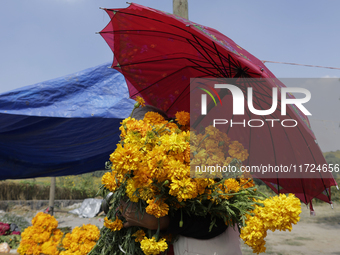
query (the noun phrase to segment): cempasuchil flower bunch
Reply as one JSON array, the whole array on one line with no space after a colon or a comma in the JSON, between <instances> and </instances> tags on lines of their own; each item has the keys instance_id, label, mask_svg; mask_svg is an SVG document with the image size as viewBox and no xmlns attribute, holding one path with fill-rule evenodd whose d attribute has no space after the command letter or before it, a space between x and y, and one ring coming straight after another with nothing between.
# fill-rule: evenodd
<instances>
[{"instance_id":1,"label":"cempasuchil flower bunch","mask_svg":"<svg viewBox=\"0 0 340 255\"><path fill-rule=\"evenodd\" d=\"M85 255L89 253L95 245L98 240L100 236L100 232L98 228L94 225L90 224L85 225L84 223L82 227L75 227L72 232L73 233L67 233L63 239L62 242L63 251L60 252L60 255L74 255L72 254L81 255Z\"/></svg>"},{"instance_id":2,"label":"cempasuchil flower bunch","mask_svg":"<svg viewBox=\"0 0 340 255\"><path fill-rule=\"evenodd\" d=\"M17 250L20 255L40 254L53 255L58 255L59 251L57 248L63 236L63 232L57 228L58 224L57 220L53 216L40 212L32 219L32 225L24 230L21 235L22 241L21 239L20 245Z\"/></svg>"},{"instance_id":3,"label":"cempasuchil flower bunch","mask_svg":"<svg viewBox=\"0 0 340 255\"><path fill-rule=\"evenodd\" d=\"M71 254L84 255L89 253L99 238L100 232L96 226L89 224L82 227L76 227L71 233L67 233L65 237L63 232L58 227L58 221L52 216L43 212L39 212L32 220L32 226L28 227L21 235L22 238L17 251L21 255L38 255L42 254L49 255L64 255Z\"/></svg>"},{"instance_id":4,"label":"cempasuchil flower bunch","mask_svg":"<svg viewBox=\"0 0 340 255\"><path fill-rule=\"evenodd\" d=\"M173 214L179 210L183 213L200 216L208 216L212 218L211 227L213 227L214 219L221 218L227 225L243 227L250 225L248 215L263 203L254 199L261 196L256 189L250 174L244 174L239 171L237 175L228 176L223 173L209 173L202 171L197 172L193 179L191 165L232 165L239 170L242 163L250 155L239 141L232 141L226 134L211 126L199 133L189 129L190 114L186 112L177 112L176 117L176 123L166 120L159 114L155 112L147 112L142 120L137 120L131 117L125 119L120 123L121 139L116 149L109 157L110 162L106 164L109 168L102 178L102 194L104 198L110 192L114 192L109 202L111 206L101 232L101 236L90 255L98 255L104 252L110 252L110 254L120 254L155 255L168 249L169 240L161 236L159 230L153 231L138 227L123 228L124 219L121 212L121 201L130 205L134 204L141 214L146 213L159 218ZM139 97L135 107L143 106L144 102Z\"/></svg>"},{"instance_id":5,"label":"cempasuchil flower bunch","mask_svg":"<svg viewBox=\"0 0 340 255\"><path fill-rule=\"evenodd\" d=\"M301 204L299 199L292 194L287 195L283 194L279 194L281 195L262 201L258 201L263 203L263 207L257 205L251 214L247 215L246 226L242 228L240 237L244 240L244 242L252 248L254 253L260 253L266 251L265 243L266 243L264 239L267 235L268 230L276 231L275 230L292 231L292 224L296 224L300 219L299 215L301 212Z\"/></svg>"}]
</instances>

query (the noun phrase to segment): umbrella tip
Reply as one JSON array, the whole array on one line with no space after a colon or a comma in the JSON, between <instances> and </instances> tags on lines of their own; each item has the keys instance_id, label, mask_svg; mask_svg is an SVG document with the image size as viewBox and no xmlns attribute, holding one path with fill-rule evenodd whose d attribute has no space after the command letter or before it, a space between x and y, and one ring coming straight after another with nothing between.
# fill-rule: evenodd
<instances>
[{"instance_id":1,"label":"umbrella tip","mask_svg":"<svg viewBox=\"0 0 340 255\"><path fill-rule=\"evenodd\" d=\"M336 187L338 191L339 189L338 185L337 184Z\"/></svg>"},{"instance_id":2,"label":"umbrella tip","mask_svg":"<svg viewBox=\"0 0 340 255\"><path fill-rule=\"evenodd\" d=\"M333 204L330 200L331 204L330 205L332 209L334 209Z\"/></svg>"},{"instance_id":3,"label":"umbrella tip","mask_svg":"<svg viewBox=\"0 0 340 255\"><path fill-rule=\"evenodd\" d=\"M106 9L102 7L101 7L98 8L104 10Z\"/></svg>"},{"instance_id":4,"label":"umbrella tip","mask_svg":"<svg viewBox=\"0 0 340 255\"><path fill-rule=\"evenodd\" d=\"M131 2L126 2L126 4L131 4Z\"/></svg>"}]
</instances>

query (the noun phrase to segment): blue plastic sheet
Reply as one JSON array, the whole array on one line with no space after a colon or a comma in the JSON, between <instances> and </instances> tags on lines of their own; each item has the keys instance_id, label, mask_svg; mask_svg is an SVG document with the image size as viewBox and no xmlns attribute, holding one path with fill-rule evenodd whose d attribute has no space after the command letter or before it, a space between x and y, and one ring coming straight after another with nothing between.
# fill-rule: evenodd
<instances>
[{"instance_id":1,"label":"blue plastic sheet","mask_svg":"<svg viewBox=\"0 0 340 255\"><path fill-rule=\"evenodd\" d=\"M14 90L0 95L0 180L52 176L72 175L90 172L104 169L104 165L115 148L119 140L119 128L121 120L129 116L133 108L134 101L130 99L124 77L114 69L109 68L110 62L74 74Z\"/></svg>"}]
</instances>

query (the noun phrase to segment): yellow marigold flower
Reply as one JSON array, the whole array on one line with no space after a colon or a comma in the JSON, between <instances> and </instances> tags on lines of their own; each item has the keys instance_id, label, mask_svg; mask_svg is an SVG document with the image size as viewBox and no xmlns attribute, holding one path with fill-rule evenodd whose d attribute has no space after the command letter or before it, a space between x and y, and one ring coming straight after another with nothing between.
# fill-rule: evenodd
<instances>
[{"instance_id":1,"label":"yellow marigold flower","mask_svg":"<svg viewBox=\"0 0 340 255\"><path fill-rule=\"evenodd\" d=\"M192 178L185 178L187 179L180 180L172 179L172 183L170 185L170 189L169 194L173 196L177 197L178 201L180 202L184 200L191 199L197 197L198 193L197 192L197 187L195 182L190 179Z\"/></svg>"},{"instance_id":2,"label":"yellow marigold flower","mask_svg":"<svg viewBox=\"0 0 340 255\"><path fill-rule=\"evenodd\" d=\"M157 242L154 236L152 239L147 239L149 238L145 237L144 238L141 242L141 248L143 252L147 255L157 255L162 252L166 250L168 247L168 246L164 238L161 239Z\"/></svg>"},{"instance_id":3,"label":"yellow marigold flower","mask_svg":"<svg viewBox=\"0 0 340 255\"><path fill-rule=\"evenodd\" d=\"M280 195L263 201L264 207L259 208L260 217L263 219L265 227L273 231L277 229L281 231L281 230L285 231L287 229L291 232L292 224L296 224L300 219L299 215L301 212L301 204L299 199L292 194L290 194L287 196L284 194L280 194Z\"/></svg>"},{"instance_id":4,"label":"yellow marigold flower","mask_svg":"<svg viewBox=\"0 0 340 255\"><path fill-rule=\"evenodd\" d=\"M233 141L229 146L229 150L228 152L231 157L239 159L241 161L243 161L247 159L249 155L247 150L245 149L244 148L242 144L237 141Z\"/></svg>"},{"instance_id":5,"label":"yellow marigold flower","mask_svg":"<svg viewBox=\"0 0 340 255\"><path fill-rule=\"evenodd\" d=\"M35 243L43 243L48 241L51 235L51 232L46 231L42 233L38 233L34 234L32 238Z\"/></svg>"},{"instance_id":6,"label":"yellow marigold flower","mask_svg":"<svg viewBox=\"0 0 340 255\"><path fill-rule=\"evenodd\" d=\"M56 229L52 232L52 236L51 239L55 242L59 241L63 236L64 234L60 229Z\"/></svg>"},{"instance_id":7,"label":"yellow marigold flower","mask_svg":"<svg viewBox=\"0 0 340 255\"><path fill-rule=\"evenodd\" d=\"M79 246L79 250L81 253L82 254L87 255L92 249L96 243L97 242L93 242L94 241L90 242L85 242L81 245Z\"/></svg>"},{"instance_id":8,"label":"yellow marigold flower","mask_svg":"<svg viewBox=\"0 0 340 255\"><path fill-rule=\"evenodd\" d=\"M66 249L70 248L72 241L71 237L71 233L67 233L62 241L63 247Z\"/></svg>"},{"instance_id":9,"label":"yellow marigold flower","mask_svg":"<svg viewBox=\"0 0 340 255\"><path fill-rule=\"evenodd\" d=\"M164 135L160 137L160 141L165 151L171 151L176 153L180 153L185 151L190 145L185 139L185 136L174 133L170 134L172 135Z\"/></svg>"},{"instance_id":10,"label":"yellow marigold flower","mask_svg":"<svg viewBox=\"0 0 340 255\"><path fill-rule=\"evenodd\" d=\"M139 198L134 194L136 191L136 189L135 184L133 179L128 179L126 189L126 193L129 198L132 202L138 202Z\"/></svg>"},{"instance_id":11,"label":"yellow marigold flower","mask_svg":"<svg viewBox=\"0 0 340 255\"><path fill-rule=\"evenodd\" d=\"M92 241L96 241L98 240L100 236L100 232L97 226L90 224L85 225L83 224L82 228L83 232L84 242L87 240L88 242Z\"/></svg>"},{"instance_id":12,"label":"yellow marigold flower","mask_svg":"<svg viewBox=\"0 0 340 255\"><path fill-rule=\"evenodd\" d=\"M184 125L189 125L190 123L190 113L182 111L181 112L177 112L175 116L176 116L176 121L181 125L186 126Z\"/></svg>"},{"instance_id":13,"label":"yellow marigold flower","mask_svg":"<svg viewBox=\"0 0 340 255\"><path fill-rule=\"evenodd\" d=\"M74 254L81 255L87 255L92 249L98 240L100 235L100 233L99 228L94 225L90 224L84 225L84 223L82 227L75 227L71 233L66 234L66 235L62 242L63 246L65 250L60 253L60 255L76 255Z\"/></svg>"},{"instance_id":14,"label":"yellow marigold flower","mask_svg":"<svg viewBox=\"0 0 340 255\"><path fill-rule=\"evenodd\" d=\"M231 157L227 157L224 163L224 165L228 166L231 162L232 160L232 158Z\"/></svg>"},{"instance_id":15,"label":"yellow marigold flower","mask_svg":"<svg viewBox=\"0 0 340 255\"><path fill-rule=\"evenodd\" d=\"M135 242L141 242L143 239L145 235L145 233L143 230L139 230L133 234L131 235L136 237Z\"/></svg>"},{"instance_id":16,"label":"yellow marigold flower","mask_svg":"<svg viewBox=\"0 0 340 255\"><path fill-rule=\"evenodd\" d=\"M38 245L32 240L26 239L24 239L22 237L21 243L20 241L20 246L18 247L17 252L21 255L29 254L33 254L32 248Z\"/></svg>"},{"instance_id":17,"label":"yellow marigold flower","mask_svg":"<svg viewBox=\"0 0 340 255\"><path fill-rule=\"evenodd\" d=\"M214 151L216 152L208 158L207 158L205 162L206 162L206 165L211 166L220 165L224 165L222 164L226 161L225 160L223 152L218 151Z\"/></svg>"},{"instance_id":18,"label":"yellow marigold flower","mask_svg":"<svg viewBox=\"0 0 340 255\"><path fill-rule=\"evenodd\" d=\"M59 254L59 250L57 248L57 243L56 243L51 240L42 244L41 249L42 253L46 255L57 255Z\"/></svg>"},{"instance_id":19,"label":"yellow marigold flower","mask_svg":"<svg viewBox=\"0 0 340 255\"><path fill-rule=\"evenodd\" d=\"M129 170L134 170L138 169L138 165L140 160L141 160L142 156L141 152L139 151L139 147L135 146L132 144L124 144L124 146L120 145L122 144L117 144L117 148L116 149L110 156L110 161L112 162L112 166L116 171L120 171L124 176Z\"/></svg>"},{"instance_id":20,"label":"yellow marigold flower","mask_svg":"<svg viewBox=\"0 0 340 255\"><path fill-rule=\"evenodd\" d=\"M267 232L265 228L261 219L255 216L247 215L246 227L242 228L241 231L240 237L244 240L245 243L253 249L253 253L257 253L258 254L266 251L265 243L266 243L264 239L267 235Z\"/></svg>"},{"instance_id":21,"label":"yellow marigold flower","mask_svg":"<svg viewBox=\"0 0 340 255\"><path fill-rule=\"evenodd\" d=\"M203 178L195 178L194 181L196 182L197 186L197 190L199 195L201 195L205 193L206 188L212 186L210 185L214 184L214 180L213 179Z\"/></svg>"},{"instance_id":22,"label":"yellow marigold flower","mask_svg":"<svg viewBox=\"0 0 340 255\"><path fill-rule=\"evenodd\" d=\"M118 186L117 180L116 180L115 176L115 172L107 172L102 176L102 180L101 181L103 185L104 185L106 189L111 190L109 191L114 192Z\"/></svg>"},{"instance_id":23,"label":"yellow marigold flower","mask_svg":"<svg viewBox=\"0 0 340 255\"><path fill-rule=\"evenodd\" d=\"M226 193L229 195L222 195L219 197L226 199L228 199L232 197L232 193L238 192L240 189L240 187L239 182L232 178L229 178L222 183L224 184L220 184L219 183L217 192L220 193L224 194Z\"/></svg>"},{"instance_id":24,"label":"yellow marigold flower","mask_svg":"<svg viewBox=\"0 0 340 255\"><path fill-rule=\"evenodd\" d=\"M154 191L151 188L147 187L143 187L138 190L139 194L139 196L142 200L146 201L153 198L155 194L154 195Z\"/></svg>"},{"instance_id":25,"label":"yellow marigold flower","mask_svg":"<svg viewBox=\"0 0 340 255\"><path fill-rule=\"evenodd\" d=\"M121 220L118 218L116 218L113 222L106 217L104 219L104 226L107 228L111 229L113 231L119 231L122 227L123 229L123 224Z\"/></svg>"},{"instance_id":26,"label":"yellow marigold flower","mask_svg":"<svg viewBox=\"0 0 340 255\"><path fill-rule=\"evenodd\" d=\"M190 133L190 144L191 146L195 146L197 147L199 143L199 140L195 132L193 131L191 132Z\"/></svg>"},{"instance_id":27,"label":"yellow marigold flower","mask_svg":"<svg viewBox=\"0 0 340 255\"><path fill-rule=\"evenodd\" d=\"M196 155L195 153L193 160L195 161L195 166L196 164L199 165L205 163L206 163L206 159L208 158L208 154L207 154L205 149L202 149L198 151ZM193 164L193 162L190 163Z\"/></svg>"},{"instance_id":28,"label":"yellow marigold flower","mask_svg":"<svg viewBox=\"0 0 340 255\"><path fill-rule=\"evenodd\" d=\"M137 132L141 134L143 136L145 136L146 132L150 129L149 124L146 123L142 120L137 120L133 118L129 117L128 117L121 122L121 125L119 129L121 130L121 135L122 139L124 139L128 132Z\"/></svg>"},{"instance_id":29,"label":"yellow marigold flower","mask_svg":"<svg viewBox=\"0 0 340 255\"><path fill-rule=\"evenodd\" d=\"M48 255L57 255L58 251L55 249L58 243L63 235L60 230L57 230L58 223L56 219L52 216L48 214L42 213L44 212L39 212L32 220L33 226L28 227L21 235L22 240L18 249L19 254L37 254L44 253ZM42 252L42 247L44 248L44 252Z\"/></svg>"},{"instance_id":30,"label":"yellow marigold flower","mask_svg":"<svg viewBox=\"0 0 340 255\"><path fill-rule=\"evenodd\" d=\"M230 142L230 139L227 135L227 134L221 132L222 141L223 141L226 146L228 146Z\"/></svg>"},{"instance_id":31,"label":"yellow marigold flower","mask_svg":"<svg viewBox=\"0 0 340 255\"><path fill-rule=\"evenodd\" d=\"M171 160L168 162L168 166L169 168L167 173L170 178L181 179L185 179L190 177L190 166L189 166L178 160Z\"/></svg>"},{"instance_id":32,"label":"yellow marigold flower","mask_svg":"<svg viewBox=\"0 0 340 255\"><path fill-rule=\"evenodd\" d=\"M152 125L161 124L161 123L163 124L167 123L164 118L163 116L158 113L154 112L147 112L144 116L143 120L147 123L151 123Z\"/></svg>"},{"instance_id":33,"label":"yellow marigold flower","mask_svg":"<svg viewBox=\"0 0 340 255\"><path fill-rule=\"evenodd\" d=\"M173 132L177 132L175 131L179 129L178 128L177 124L176 124L172 122L168 122L166 125L166 127L172 131Z\"/></svg>"},{"instance_id":34,"label":"yellow marigold flower","mask_svg":"<svg viewBox=\"0 0 340 255\"><path fill-rule=\"evenodd\" d=\"M156 202L156 198L155 198L151 200L147 200L148 205L146 208L146 213L153 215L157 218L159 218L164 216L168 214L169 208L168 204L166 204L162 199L158 199Z\"/></svg>"},{"instance_id":35,"label":"yellow marigold flower","mask_svg":"<svg viewBox=\"0 0 340 255\"><path fill-rule=\"evenodd\" d=\"M149 171L148 167L143 164L144 165L141 165L139 169L135 171L134 170L134 175L133 179L136 187L149 187L149 186L152 182L152 178Z\"/></svg>"},{"instance_id":36,"label":"yellow marigold flower","mask_svg":"<svg viewBox=\"0 0 340 255\"><path fill-rule=\"evenodd\" d=\"M255 209L251 212L256 215L254 216L247 215L246 226L242 228L240 237L244 240L246 244L252 247L254 253L264 252L267 249L264 247L265 243L264 237L265 238L267 234L267 230L282 230L284 231L288 229L290 232L292 228L292 224L296 224L300 219L299 215L301 212L301 205L300 200L293 195L294 194L289 194L288 197L284 194L279 194L281 195L266 199L263 201L257 201L264 204L264 207L259 206L255 206Z\"/></svg>"},{"instance_id":37,"label":"yellow marigold flower","mask_svg":"<svg viewBox=\"0 0 340 255\"><path fill-rule=\"evenodd\" d=\"M138 96L136 96L135 100L138 104L139 102L139 106L140 104L143 108L145 105L145 101L142 97Z\"/></svg>"},{"instance_id":38,"label":"yellow marigold flower","mask_svg":"<svg viewBox=\"0 0 340 255\"><path fill-rule=\"evenodd\" d=\"M37 255L42 253L41 246L42 245L36 245L31 248L32 249L32 253L31 254Z\"/></svg>"},{"instance_id":39,"label":"yellow marigold flower","mask_svg":"<svg viewBox=\"0 0 340 255\"><path fill-rule=\"evenodd\" d=\"M169 159L167 155L165 153L164 149L158 147L157 145L152 151L148 151L145 157L146 162L147 162L149 174L150 174L151 178L156 179L160 182L162 182L166 179L167 175L167 171L164 167Z\"/></svg>"},{"instance_id":40,"label":"yellow marigold flower","mask_svg":"<svg viewBox=\"0 0 340 255\"><path fill-rule=\"evenodd\" d=\"M217 140L207 138L207 139L204 140L203 144L205 148L208 152L210 150L214 150L218 149L218 147L219 141Z\"/></svg>"},{"instance_id":41,"label":"yellow marigold flower","mask_svg":"<svg viewBox=\"0 0 340 255\"><path fill-rule=\"evenodd\" d=\"M36 226L34 227L39 227L44 229L45 231L52 232L52 230L53 230L58 227L58 221L52 216L48 214L41 212L39 212L32 220L32 225Z\"/></svg>"},{"instance_id":42,"label":"yellow marigold flower","mask_svg":"<svg viewBox=\"0 0 340 255\"><path fill-rule=\"evenodd\" d=\"M224 189L229 192L238 192L240 188L240 186L238 182L234 179L232 178L228 178L230 179L225 180L223 184L224 184Z\"/></svg>"}]
</instances>

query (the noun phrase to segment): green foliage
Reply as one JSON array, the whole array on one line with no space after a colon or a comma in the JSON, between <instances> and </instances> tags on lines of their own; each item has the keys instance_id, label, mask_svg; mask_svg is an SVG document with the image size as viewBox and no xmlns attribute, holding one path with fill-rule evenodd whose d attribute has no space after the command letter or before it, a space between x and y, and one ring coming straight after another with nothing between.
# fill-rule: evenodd
<instances>
[{"instance_id":1,"label":"green foliage","mask_svg":"<svg viewBox=\"0 0 340 255\"><path fill-rule=\"evenodd\" d=\"M22 233L29 225L30 227L30 223L23 217L12 214L6 214L0 218L0 222L11 224L13 223L20 227Z\"/></svg>"},{"instance_id":2,"label":"green foliage","mask_svg":"<svg viewBox=\"0 0 340 255\"><path fill-rule=\"evenodd\" d=\"M101 178L107 170L101 170L95 172L78 175L68 176L56 177L56 195L55 199L83 199L97 196L98 187L101 185ZM37 178L21 180L5 181L0 182L0 200L31 200L48 199L49 197L51 177L40 177L42 178Z\"/></svg>"},{"instance_id":3,"label":"green foliage","mask_svg":"<svg viewBox=\"0 0 340 255\"><path fill-rule=\"evenodd\" d=\"M69 176L57 177L57 186L73 190L77 190L81 192L82 193L84 197L93 197L96 195L98 188L100 180L100 178L94 178L92 173L87 173L85 174L73 176Z\"/></svg>"},{"instance_id":4,"label":"green foliage","mask_svg":"<svg viewBox=\"0 0 340 255\"><path fill-rule=\"evenodd\" d=\"M21 236L19 235L8 235L4 236L0 236L0 243L6 242L7 243L8 243L11 249L17 249L19 246L21 240Z\"/></svg>"},{"instance_id":5,"label":"green foliage","mask_svg":"<svg viewBox=\"0 0 340 255\"><path fill-rule=\"evenodd\" d=\"M37 184L29 181L23 182L18 182L6 181L0 183L0 200L45 200L49 198L50 188L49 183L48 185L42 184ZM66 182L61 186L57 179L56 191L55 194L55 199L82 199L96 196L98 184L96 182L96 187L94 184L90 185L88 181L78 181L73 187Z\"/></svg>"}]
</instances>

